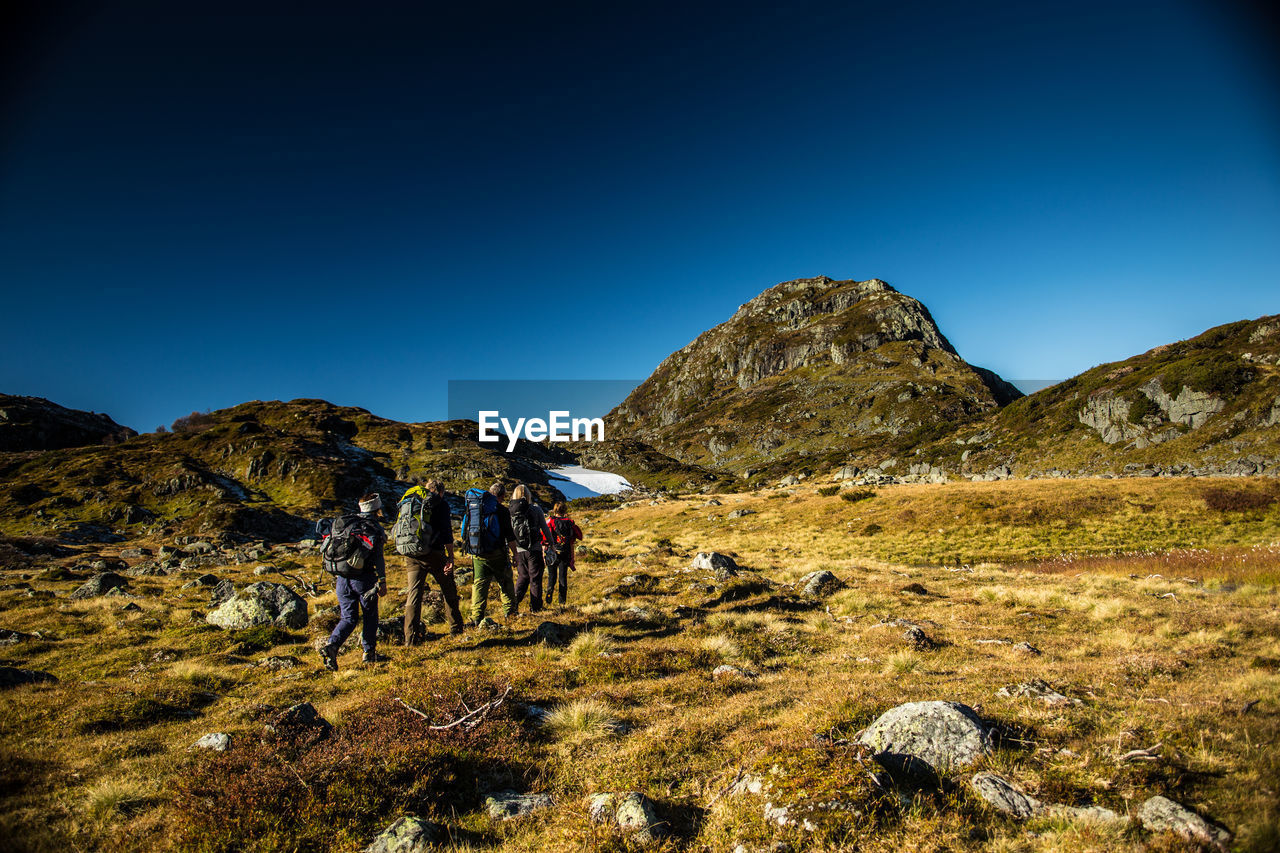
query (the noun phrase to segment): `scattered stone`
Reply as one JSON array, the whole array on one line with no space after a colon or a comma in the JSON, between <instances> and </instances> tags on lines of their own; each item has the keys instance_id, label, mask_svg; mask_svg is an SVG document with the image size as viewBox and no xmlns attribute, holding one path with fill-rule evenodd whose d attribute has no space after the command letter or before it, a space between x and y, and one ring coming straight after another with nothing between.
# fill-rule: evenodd
<instances>
[{"instance_id":1,"label":"scattered stone","mask_svg":"<svg viewBox=\"0 0 1280 853\"><path fill-rule=\"evenodd\" d=\"M300 663L296 658L287 656L269 656L260 660L256 667L272 671L279 671L296 667Z\"/></svg>"},{"instance_id":2,"label":"scattered stone","mask_svg":"<svg viewBox=\"0 0 1280 853\"><path fill-rule=\"evenodd\" d=\"M1022 819L1031 817L1042 809L1042 803L1031 797L997 774L989 772L981 772L972 777L970 784L982 799L998 811Z\"/></svg>"},{"instance_id":3,"label":"scattered stone","mask_svg":"<svg viewBox=\"0 0 1280 853\"><path fill-rule=\"evenodd\" d=\"M748 508L741 508L729 512L726 517L729 519L735 519L745 517L751 515L756 514L756 511Z\"/></svg>"},{"instance_id":4,"label":"scattered stone","mask_svg":"<svg viewBox=\"0 0 1280 853\"><path fill-rule=\"evenodd\" d=\"M310 702L303 702L287 708L276 721L276 726L280 728L290 728L299 729L314 728L327 733L332 730L332 726L314 707Z\"/></svg>"},{"instance_id":5,"label":"scattered stone","mask_svg":"<svg viewBox=\"0 0 1280 853\"><path fill-rule=\"evenodd\" d=\"M698 552L693 559L692 569L711 571L720 580L726 580L737 575L741 569L731 557L717 552Z\"/></svg>"},{"instance_id":6,"label":"scattered stone","mask_svg":"<svg viewBox=\"0 0 1280 853\"><path fill-rule=\"evenodd\" d=\"M661 836L664 827L657 815L654 803L642 793L635 791L620 794L603 793L592 796L589 803L589 809L591 820L596 823L614 823L623 830L634 834L637 841L645 842Z\"/></svg>"},{"instance_id":7,"label":"scattered stone","mask_svg":"<svg viewBox=\"0 0 1280 853\"><path fill-rule=\"evenodd\" d=\"M25 642L34 639L38 639L35 635L7 629L0 629L0 646L7 645L15 645L20 642Z\"/></svg>"},{"instance_id":8,"label":"scattered stone","mask_svg":"<svg viewBox=\"0 0 1280 853\"><path fill-rule=\"evenodd\" d=\"M943 701L922 701L903 704L887 711L860 734L858 741L874 750L876 761L892 772L902 772L909 776L930 776L934 773L968 766L991 750L991 737L988 728L973 709L959 703Z\"/></svg>"},{"instance_id":9,"label":"scattered stone","mask_svg":"<svg viewBox=\"0 0 1280 853\"><path fill-rule=\"evenodd\" d=\"M574 637L574 629L568 626L551 621L544 621L534 630L534 635L539 641L558 646L567 645Z\"/></svg>"},{"instance_id":10,"label":"scattered stone","mask_svg":"<svg viewBox=\"0 0 1280 853\"><path fill-rule=\"evenodd\" d=\"M1081 700L1065 696L1052 689L1047 682L1038 679L1027 683L1005 686L998 690L996 695L1004 697L1015 698L1023 697L1039 699L1051 707L1058 707L1082 704Z\"/></svg>"},{"instance_id":11,"label":"scattered stone","mask_svg":"<svg viewBox=\"0 0 1280 853\"><path fill-rule=\"evenodd\" d=\"M721 506L723 504L718 499L712 498L706 501L702 506L707 507Z\"/></svg>"},{"instance_id":12,"label":"scattered stone","mask_svg":"<svg viewBox=\"0 0 1280 853\"><path fill-rule=\"evenodd\" d=\"M272 624L282 628L297 629L305 627L308 621L306 601L284 585L260 581L247 587L207 615L206 621L214 626L230 630L240 630L260 625Z\"/></svg>"},{"instance_id":13,"label":"scattered stone","mask_svg":"<svg viewBox=\"0 0 1280 853\"><path fill-rule=\"evenodd\" d=\"M1012 648L1017 651L1032 655L1040 655L1041 651L1026 641L1023 641L1013 644Z\"/></svg>"},{"instance_id":14,"label":"scattered stone","mask_svg":"<svg viewBox=\"0 0 1280 853\"><path fill-rule=\"evenodd\" d=\"M819 570L808 574L801 578L799 582L802 594L809 597L820 597L830 593L842 585L838 578L831 572L827 570Z\"/></svg>"},{"instance_id":15,"label":"scattered stone","mask_svg":"<svg viewBox=\"0 0 1280 853\"><path fill-rule=\"evenodd\" d=\"M125 570L125 574L134 577L153 577L166 576L170 573L165 569L153 563L143 563Z\"/></svg>"},{"instance_id":16,"label":"scattered stone","mask_svg":"<svg viewBox=\"0 0 1280 853\"><path fill-rule=\"evenodd\" d=\"M921 584L916 581L901 588L899 591L903 593L913 594L922 596L926 596L930 594L928 590Z\"/></svg>"},{"instance_id":17,"label":"scattered stone","mask_svg":"<svg viewBox=\"0 0 1280 853\"><path fill-rule=\"evenodd\" d=\"M259 565L254 570L255 576L264 576L279 571L274 565Z\"/></svg>"},{"instance_id":18,"label":"scattered stone","mask_svg":"<svg viewBox=\"0 0 1280 853\"><path fill-rule=\"evenodd\" d=\"M72 600L80 600L104 595L114 589L126 587L128 583L127 578L110 571L96 574L84 584L69 595Z\"/></svg>"},{"instance_id":19,"label":"scattered stone","mask_svg":"<svg viewBox=\"0 0 1280 853\"><path fill-rule=\"evenodd\" d=\"M1045 808L1047 814L1078 820L1100 822L1128 822L1129 818L1104 807L1096 806L1077 807L1062 805L1050 805Z\"/></svg>"},{"instance_id":20,"label":"scattered stone","mask_svg":"<svg viewBox=\"0 0 1280 853\"><path fill-rule=\"evenodd\" d=\"M902 637L913 650L918 651L931 651L939 648L939 643L933 639L918 625L910 625L906 629Z\"/></svg>"},{"instance_id":21,"label":"scattered stone","mask_svg":"<svg viewBox=\"0 0 1280 853\"><path fill-rule=\"evenodd\" d=\"M215 546L206 541L197 541L186 544L186 548L190 553L199 554L210 554L216 551Z\"/></svg>"},{"instance_id":22,"label":"scattered stone","mask_svg":"<svg viewBox=\"0 0 1280 853\"><path fill-rule=\"evenodd\" d=\"M2 666L0 670L0 688L8 688L26 684L45 683L55 683L59 680L50 673L41 671Z\"/></svg>"},{"instance_id":23,"label":"scattered stone","mask_svg":"<svg viewBox=\"0 0 1280 853\"><path fill-rule=\"evenodd\" d=\"M727 664L723 664L716 667L712 673L713 679L718 681L723 680L750 680L759 677L759 674L753 671L746 670Z\"/></svg>"},{"instance_id":24,"label":"scattered stone","mask_svg":"<svg viewBox=\"0 0 1280 853\"><path fill-rule=\"evenodd\" d=\"M120 551L119 558L126 559L140 559L146 557L151 556L152 552L148 549L144 548L128 548Z\"/></svg>"},{"instance_id":25,"label":"scattered stone","mask_svg":"<svg viewBox=\"0 0 1280 853\"><path fill-rule=\"evenodd\" d=\"M234 583L228 579L217 583L212 593L209 606L215 608L232 599L236 594L236 588Z\"/></svg>"},{"instance_id":26,"label":"scattered stone","mask_svg":"<svg viewBox=\"0 0 1280 853\"><path fill-rule=\"evenodd\" d=\"M1162 796L1152 796L1139 808L1137 816L1143 827L1152 832L1161 832L1168 831L1199 844L1209 846L1224 852L1232 836L1226 829L1207 820L1194 812L1175 802Z\"/></svg>"},{"instance_id":27,"label":"scattered stone","mask_svg":"<svg viewBox=\"0 0 1280 853\"><path fill-rule=\"evenodd\" d=\"M495 820L508 820L525 816L535 812L553 807L555 802L548 794L521 794L514 791L507 790L494 793L486 797L485 802L490 817Z\"/></svg>"},{"instance_id":28,"label":"scattered stone","mask_svg":"<svg viewBox=\"0 0 1280 853\"><path fill-rule=\"evenodd\" d=\"M801 481L796 475L792 474L785 477L777 482L779 486L793 486L798 485Z\"/></svg>"},{"instance_id":29,"label":"scattered stone","mask_svg":"<svg viewBox=\"0 0 1280 853\"><path fill-rule=\"evenodd\" d=\"M231 741L230 736L224 733L210 733L201 737L193 746L193 748L206 749L219 752L224 752L230 747Z\"/></svg>"},{"instance_id":30,"label":"scattered stone","mask_svg":"<svg viewBox=\"0 0 1280 853\"><path fill-rule=\"evenodd\" d=\"M135 602L129 602L120 608L121 612L141 612L142 608Z\"/></svg>"},{"instance_id":31,"label":"scattered stone","mask_svg":"<svg viewBox=\"0 0 1280 853\"><path fill-rule=\"evenodd\" d=\"M448 841L448 834L445 826L410 816L398 819L377 836L369 846L365 849L365 853L427 853L434 845Z\"/></svg>"}]
</instances>

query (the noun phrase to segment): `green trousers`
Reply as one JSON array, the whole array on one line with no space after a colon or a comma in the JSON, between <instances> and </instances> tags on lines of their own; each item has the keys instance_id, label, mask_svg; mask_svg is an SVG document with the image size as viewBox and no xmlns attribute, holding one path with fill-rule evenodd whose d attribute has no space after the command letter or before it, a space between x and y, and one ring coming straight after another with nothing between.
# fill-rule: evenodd
<instances>
[{"instance_id":1,"label":"green trousers","mask_svg":"<svg viewBox=\"0 0 1280 853\"><path fill-rule=\"evenodd\" d=\"M478 623L485 618L489 590L491 582L497 582L506 617L515 614L516 605L511 567L508 552L503 550L485 555L473 555L472 606L472 622Z\"/></svg>"}]
</instances>

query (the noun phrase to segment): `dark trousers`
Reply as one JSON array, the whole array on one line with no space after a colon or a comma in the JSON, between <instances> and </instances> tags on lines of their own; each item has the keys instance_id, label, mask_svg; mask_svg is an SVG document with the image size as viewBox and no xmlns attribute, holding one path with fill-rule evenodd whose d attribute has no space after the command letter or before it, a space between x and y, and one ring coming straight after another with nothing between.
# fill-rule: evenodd
<instances>
[{"instance_id":1,"label":"dark trousers","mask_svg":"<svg viewBox=\"0 0 1280 853\"><path fill-rule=\"evenodd\" d=\"M425 631L421 618L421 609L428 575L434 579L444 598L450 630L456 633L463 631L463 622L459 606L459 597L453 573L445 574L444 567L448 561L445 550L430 551L424 558L406 557L408 591L404 621L404 636L406 645L413 645Z\"/></svg>"},{"instance_id":2,"label":"dark trousers","mask_svg":"<svg viewBox=\"0 0 1280 853\"><path fill-rule=\"evenodd\" d=\"M547 568L547 573L545 582L546 592L546 605L551 605L553 601L553 594L558 588L558 598L561 605L566 604L567 594L567 585L569 566L568 559L563 557Z\"/></svg>"},{"instance_id":3,"label":"dark trousers","mask_svg":"<svg viewBox=\"0 0 1280 853\"><path fill-rule=\"evenodd\" d=\"M379 582L375 574L371 572L357 577L337 576L335 583L341 619L329 637L328 644L336 649L340 647L352 633L363 612L361 641L365 653L373 653L376 647L378 624L378 595L362 600L362 596L377 587Z\"/></svg>"},{"instance_id":4,"label":"dark trousers","mask_svg":"<svg viewBox=\"0 0 1280 853\"><path fill-rule=\"evenodd\" d=\"M544 567L544 561L540 548L528 551L519 551L517 555L517 575L515 583L514 599L517 607L522 600L527 590L530 595L529 612L539 612L542 608L542 583Z\"/></svg>"}]
</instances>

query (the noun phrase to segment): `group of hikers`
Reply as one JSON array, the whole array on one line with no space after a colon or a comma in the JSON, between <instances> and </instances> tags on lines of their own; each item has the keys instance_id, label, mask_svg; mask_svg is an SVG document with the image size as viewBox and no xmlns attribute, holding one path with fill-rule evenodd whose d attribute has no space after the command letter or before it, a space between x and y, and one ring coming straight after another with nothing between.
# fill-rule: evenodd
<instances>
[{"instance_id":1,"label":"group of hikers","mask_svg":"<svg viewBox=\"0 0 1280 853\"><path fill-rule=\"evenodd\" d=\"M318 654L324 667L336 671L338 651L360 622L365 663L388 660L377 652L378 598L387 594L385 546L390 541L407 565L407 593L403 628L405 646L420 645L427 637L421 613L428 575L435 581L443 598L451 635L461 635L465 629L455 577L455 558L452 516L443 482L437 479L418 480L399 500L390 538L382 526L383 504L378 494L367 494L358 501L358 513L320 521L322 568L334 575L340 619ZM584 538L580 528L569 516L565 501L555 502L548 518L525 483L515 487L508 506L506 485L497 481L486 490L472 487L464 495L465 508L459 528L461 550L473 559L471 626L494 628L497 624L486 616L490 587L496 582L506 617L514 616L527 593L531 613L553 604L556 594L561 605L566 603L569 571L575 570L575 542Z\"/></svg>"}]
</instances>

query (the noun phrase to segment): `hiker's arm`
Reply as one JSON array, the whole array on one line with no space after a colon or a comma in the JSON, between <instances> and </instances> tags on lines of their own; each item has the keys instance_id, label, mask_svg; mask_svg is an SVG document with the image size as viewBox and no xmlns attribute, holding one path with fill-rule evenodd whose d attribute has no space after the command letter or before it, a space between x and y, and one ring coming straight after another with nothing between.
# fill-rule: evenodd
<instances>
[{"instance_id":1,"label":"hiker's arm","mask_svg":"<svg viewBox=\"0 0 1280 853\"><path fill-rule=\"evenodd\" d=\"M454 550L452 542L446 544L445 548L447 555L447 560L442 570L447 575L452 575L455 567L454 559Z\"/></svg>"}]
</instances>

